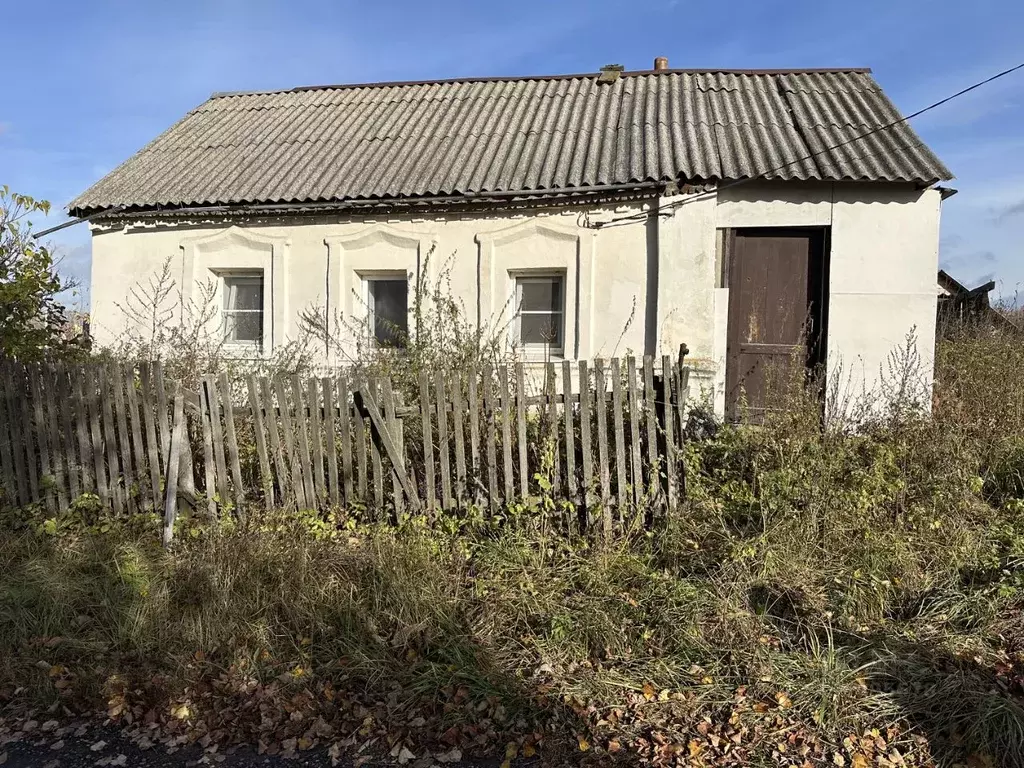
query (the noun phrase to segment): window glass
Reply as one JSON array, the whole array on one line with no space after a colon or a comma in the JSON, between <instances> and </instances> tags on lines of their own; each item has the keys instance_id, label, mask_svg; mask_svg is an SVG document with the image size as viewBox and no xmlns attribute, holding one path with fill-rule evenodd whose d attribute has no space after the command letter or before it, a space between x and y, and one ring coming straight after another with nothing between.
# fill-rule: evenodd
<instances>
[{"instance_id":1,"label":"window glass","mask_svg":"<svg viewBox=\"0 0 1024 768\"><path fill-rule=\"evenodd\" d=\"M238 274L223 276L223 291L224 299L223 320L226 342L249 345L262 345L263 338L264 290L263 274Z\"/></svg>"},{"instance_id":2,"label":"window glass","mask_svg":"<svg viewBox=\"0 0 1024 768\"><path fill-rule=\"evenodd\" d=\"M408 333L408 289L407 280L403 278L373 278L368 281L368 300L372 334L377 343L383 346L404 346Z\"/></svg>"},{"instance_id":3,"label":"window glass","mask_svg":"<svg viewBox=\"0 0 1024 768\"><path fill-rule=\"evenodd\" d=\"M564 278L560 275L549 276L523 276L516 280L517 300L517 314L519 342L526 348L540 349L547 353L561 354L564 343Z\"/></svg>"}]
</instances>

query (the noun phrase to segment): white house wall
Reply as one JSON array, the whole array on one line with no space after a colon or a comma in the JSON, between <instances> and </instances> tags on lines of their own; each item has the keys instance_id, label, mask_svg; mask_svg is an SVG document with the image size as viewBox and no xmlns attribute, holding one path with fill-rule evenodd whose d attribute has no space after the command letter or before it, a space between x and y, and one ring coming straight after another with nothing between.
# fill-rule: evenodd
<instances>
[{"instance_id":1,"label":"white house wall","mask_svg":"<svg viewBox=\"0 0 1024 768\"><path fill-rule=\"evenodd\" d=\"M266 288L275 346L297 337L301 312L320 307L331 319L362 320L362 277L377 274L424 274L432 281L443 275L471 319L501 328L511 313L515 273L558 269L567 278L566 357L588 358L630 354L675 354L684 342L697 369L692 381L724 413L724 371L728 290L719 286L718 229L730 227L831 226L831 256L828 359L829 376L848 395L875 388L889 356L912 330L929 378L934 344L939 208L939 192L905 185L782 182L742 184L675 206L681 197L662 198L663 215L599 230L584 226L579 209L423 217L331 218L237 226L224 222L94 226L92 280L92 327L98 344L114 344L132 322L120 310L133 287L151 279L167 259L176 284L188 293L222 269L259 267L273 277ZM588 210L591 223L647 211L648 204L636 203Z\"/></svg>"}]
</instances>

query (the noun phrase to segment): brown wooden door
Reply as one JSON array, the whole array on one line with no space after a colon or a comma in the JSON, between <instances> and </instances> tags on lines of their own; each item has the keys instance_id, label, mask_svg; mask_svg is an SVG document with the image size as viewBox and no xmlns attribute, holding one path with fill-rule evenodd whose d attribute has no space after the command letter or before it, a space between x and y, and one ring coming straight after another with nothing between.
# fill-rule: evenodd
<instances>
[{"instance_id":1,"label":"brown wooden door","mask_svg":"<svg viewBox=\"0 0 1024 768\"><path fill-rule=\"evenodd\" d=\"M825 231L818 229L740 229L729 233L727 251L729 298L726 373L726 413L733 421L745 416L754 421L760 420L766 410L778 406L786 390L802 372L792 370L795 364L801 368L823 362L823 347L826 294Z\"/></svg>"}]
</instances>

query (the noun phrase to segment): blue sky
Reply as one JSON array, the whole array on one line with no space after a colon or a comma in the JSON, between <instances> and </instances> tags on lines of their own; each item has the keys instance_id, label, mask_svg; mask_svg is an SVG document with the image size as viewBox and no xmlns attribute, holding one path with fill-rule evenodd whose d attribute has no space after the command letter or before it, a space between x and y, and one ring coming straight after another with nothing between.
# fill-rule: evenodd
<instances>
[{"instance_id":1,"label":"blue sky","mask_svg":"<svg viewBox=\"0 0 1024 768\"><path fill-rule=\"evenodd\" d=\"M3 12L8 83L0 108L0 184L53 202L56 212L36 226L58 223L69 200L214 92L318 84L480 75L512 75L594 71L606 63L622 63L629 69L649 68L655 55L667 56L672 67L754 68L868 66L905 115L1024 58L1024 2L983 0L862 0L858 3L658 0L527 0L487 2L463 0L315 1L212 0L165 3L113 0L89 3L52 1L8 3ZM940 262L956 276L971 285L994 277L1007 299L1024 290L1024 74L1023 70L922 117L913 124L956 175L958 195L944 203ZM65 271L83 281L83 291L72 303L88 306L89 232L81 225L54 235Z\"/></svg>"}]
</instances>

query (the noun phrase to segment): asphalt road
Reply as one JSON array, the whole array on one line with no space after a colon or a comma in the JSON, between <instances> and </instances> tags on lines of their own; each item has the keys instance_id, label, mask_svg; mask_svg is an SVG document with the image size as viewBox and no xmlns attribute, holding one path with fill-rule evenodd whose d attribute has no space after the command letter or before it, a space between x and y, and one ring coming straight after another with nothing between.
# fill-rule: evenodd
<instances>
[{"instance_id":1,"label":"asphalt road","mask_svg":"<svg viewBox=\"0 0 1024 768\"><path fill-rule=\"evenodd\" d=\"M269 767L294 768L329 768L333 765L326 748L313 749L293 757L258 755L252 749L238 748L210 753L197 745L185 747L170 755L165 746L157 744L145 750L113 728L91 727L79 736L78 731L60 736L40 733L5 743L0 739L0 766L7 768L188 768L194 766L223 766L227 768ZM448 764L447 768L498 768L500 761L464 762ZM445 768L431 758L407 760L404 768ZM363 764L362 768L397 765L395 760L372 760ZM355 763L344 759L338 763L338 768L355 768Z\"/></svg>"}]
</instances>

